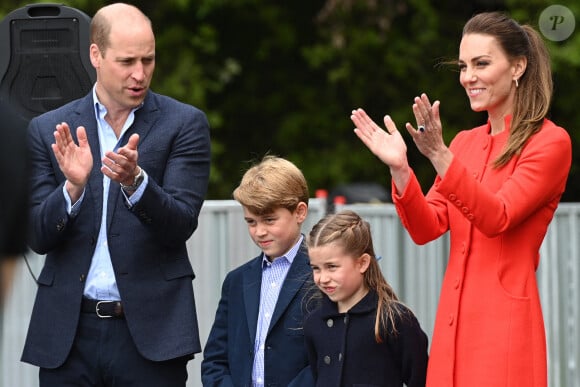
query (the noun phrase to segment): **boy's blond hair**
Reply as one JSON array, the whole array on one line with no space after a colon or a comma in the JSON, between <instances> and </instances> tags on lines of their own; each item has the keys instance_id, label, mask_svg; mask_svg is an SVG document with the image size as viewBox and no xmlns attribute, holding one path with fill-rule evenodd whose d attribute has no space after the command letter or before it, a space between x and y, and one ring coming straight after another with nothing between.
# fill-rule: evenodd
<instances>
[{"instance_id":1,"label":"boy's blond hair","mask_svg":"<svg viewBox=\"0 0 580 387\"><path fill-rule=\"evenodd\" d=\"M271 155L267 155L259 162L246 171L238 187L233 191L233 198L253 213L259 215L267 214L279 208L285 208L292 212L296 209L297 205L301 202L308 204L309 194L307 183L303 174L299 168L291 162L283 158Z\"/></svg>"}]
</instances>

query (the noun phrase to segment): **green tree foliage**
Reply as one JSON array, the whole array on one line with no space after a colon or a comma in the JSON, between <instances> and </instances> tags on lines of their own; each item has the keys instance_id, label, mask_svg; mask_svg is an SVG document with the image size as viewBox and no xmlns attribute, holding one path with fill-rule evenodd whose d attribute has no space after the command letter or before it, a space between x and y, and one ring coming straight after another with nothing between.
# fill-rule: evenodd
<instances>
[{"instance_id":1,"label":"green tree foliage","mask_svg":"<svg viewBox=\"0 0 580 387\"><path fill-rule=\"evenodd\" d=\"M540 0L483 0L467 2L463 0L436 1L420 0L310 0L277 2L262 0L181 0L157 2L131 1L152 18L157 38L157 66L152 89L200 107L207 112L212 128L213 159L209 195L210 200L231 198L231 194L249 163L269 153L286 157L294 162L304 171L312 191L318 188L331 189L340 183L359 182L376 182L389 189L388 170L363 145L354 135L349 117L352 109L362 106L381 124L384 114L391 115L408 141L409 159L426 190L435 176L432 167L418 151L404 130L404 122L414 123L411 107L414 97L425 91L432 100L440 100L445 139L448 143L459 130L470 128L485 121L486 116L471 111L465 94L459 83L455 66L441 64L456 59L462 26L476 12L490 10L507 10L519 21L537 26L539 14L552 2ZM557 43L548 41L552 55L556 90L552 111L553 120L570 131L576 150L580 139L574 125L580 121L580 111L577 107L577 75L580 64L580 38L576 31L567 41ZM564 200L579 201L580 183L576 177L579 162L576 157ZM101 6L109 2L97 0L67 0L65 4L82 10L91 16ZM0 0L0 16L28 3ZM559 2L580 15L579 6L572 0Z\"/></svg>"}]
</instances>

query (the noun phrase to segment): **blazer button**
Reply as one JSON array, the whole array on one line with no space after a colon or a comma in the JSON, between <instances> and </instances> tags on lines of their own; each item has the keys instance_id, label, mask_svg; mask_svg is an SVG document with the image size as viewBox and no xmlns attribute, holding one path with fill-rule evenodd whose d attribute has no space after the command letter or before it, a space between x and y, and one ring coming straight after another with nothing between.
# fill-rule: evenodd
<instances>
[{"instance_id":1,"label":"blazer button","mask_svg":"<svg viewBox=\"0 0 580 387\"><path fill-rule=\"evenodd\" d=\"M57 231L59 231L59 232L63 230L65 226L65 222L62 218L61 220L59 220L56 227Z\"/></svg>"},{"instance_id":2,"label":"blazer button","mask_svg":"<svg viewBox=\"0 0 580 387\"><path fill-rule=\"evenodd\" d=\"M327 325L329 328L333 327L334 322L333 321L332 319L328 319L327 321Z\"/></svg>"},{"instance_id":3,"label":"blazer button","mask_svg":"<svg viewBox=\"0 0 580 387\"><path fill-rule=\"evenodd\" d=\"M85 274L81 274L79 280L81 281L79 282L84 282L86 278Z\"/></svg>"},{"instance_id":4,"label":"blazer button","mask_svg":"<svg viewBox=\"0 0 580 387\"><path fill-rule=\"evenodd\" d=\"M328 365L332 362L331 361L330 355L329 357L328 355L324 357L324 363Z\"/></svg>"},{"instance_id":5,"label":"blazer button","mask_svg":"<svg viewBox=\"0 0 580 387\"><path fill-rule=\"evenodd\" d=\"M338 361L341 362L343 358L342 353L339 353L338 357Z\"/></svg>"}]
</instances>

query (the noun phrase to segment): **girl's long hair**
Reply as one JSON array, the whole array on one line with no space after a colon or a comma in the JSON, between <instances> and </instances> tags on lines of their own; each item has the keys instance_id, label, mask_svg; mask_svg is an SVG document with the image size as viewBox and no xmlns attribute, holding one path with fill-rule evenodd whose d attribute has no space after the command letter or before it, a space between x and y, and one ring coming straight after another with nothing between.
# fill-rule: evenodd
<instances>
[{"instance_id":1,"label":"girl's long hair","mask_svg":"<svg viewBox=\"0 0 580 387\"><path fill-rule=\"evenodd\" d=\"M388 334L388 324L392 325L392 332L396 333L395 319L401 314L401 309L396 306L400 303L393 289L387 282L383 275L374 251L369 223L361 218L356 212L346 210L335 214L330 214L321 219L312 229L307 238L307 246L311 248L323 246L332 243L343 248L344 253L357 258L366 253L371 257L369 266L364 275L364 281L367 288L375 291L378 296L377 310L374 329L375 339L380 344L383 340L381 332Z\"/></svg>"}]
</instances>

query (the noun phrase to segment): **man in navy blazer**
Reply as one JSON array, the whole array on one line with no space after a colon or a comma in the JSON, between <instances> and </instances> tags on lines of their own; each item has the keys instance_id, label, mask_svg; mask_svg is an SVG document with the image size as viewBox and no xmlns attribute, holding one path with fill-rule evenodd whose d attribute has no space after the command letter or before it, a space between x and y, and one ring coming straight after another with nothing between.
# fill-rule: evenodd
<instances>
[{"instance_id":1,"label":"man in navy blazer","mask_svg":"<svg viewBox=\"0 0 580 387\"><path fill-rule=\"evenodd\" d=\"M300 228L307 216L308 190L306 181L300 170L292 163L282 158L267 156L258 164L248 169L233 196L242 204L245 219L251 238L262 249L262 254L228 273L222 285L222 291L214 322L204 349L204 357L201 367L203 385L207 387L247 387L280 386L307 387L315 385L308 362L303 329L303 315L306 298L313 287L312 272Z\"/></svg>"},{"instance_id":2,"label":"man in navy blazer","mask_svg":"<svg viewBox=\"0 0 580 387\"><path fill-rule=\"evenodd\" d=\"M90 56L97 73L96 85L87 96L33 119L28 126L32 159L30 247L47 257L38 279L38 289L23 353L22 360L40 367L40 386L69 385L95 385L184 386L187 378L186 364L196 353L201 352L192 283L194 275L185 244L197 227L199 213L207 190L210 159L209 127L205 114L196 108L150 91L149 86L155 63L155 41L150 20L135 7L118 3L103 7L92 19Z\"/></svg>"}]
</instances>

